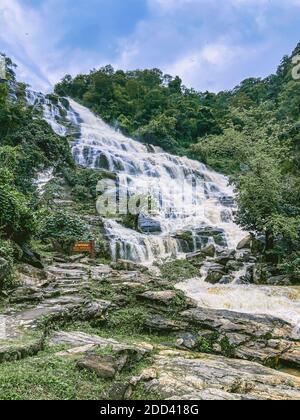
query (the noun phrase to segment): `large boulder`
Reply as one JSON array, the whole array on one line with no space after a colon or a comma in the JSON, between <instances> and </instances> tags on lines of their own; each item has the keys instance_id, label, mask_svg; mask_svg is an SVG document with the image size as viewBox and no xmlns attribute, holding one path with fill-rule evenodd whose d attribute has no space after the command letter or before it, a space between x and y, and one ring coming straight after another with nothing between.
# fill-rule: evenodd
<instances>
[{"instance_id":1,"label":"large boulder","mask_svg":"<svg viewBox=\"0 0 300 420\"><path fill-rule=\"evenodd\" d=\"M140 214L138 218L138 226L140 230L141 231L145 233L160 233L162 230L160 223L152 218L146 216L142 214Z\"/></svg>"},{"instance_id":2,"label":"large boulder","mask_svg":"<svg viewBox=\"0 0 300 420\"><path fill-rule=\"evenodd\" d=\"M250 235L248 235L240 241L237 246L237 250L249 249L251 248L252 240L252 236Z\"/></svg>"},{"instance_id":3,"label":"large boulder","mask_svg":"<svg viewBox=\"0 0 300 420\"><path fill-rule=\"evenodd\" d=\"M205 281L209 283L214 284L218 283L223 277L226 274L222 265L216 264L211 264L211 265L209 268L207 276Z\"/></svg>"},{"instance_id":4,"label":"large boulder","mask_svg":"<svg viewBox=\"0 0 300 420\"><path fill-rule=\"evenodd\" d=\"M209 257L214 257L215 255L216 250L214 245L211 244L201 250L201 252L204 256Z\"/></svg>"},{"instance_id":5,"label":"large boulder","mask_svg":"<svg viewBox=\"0 0 300 420\"><path fill-rule=\"evenodd\" d=\"M215 246L212 244L209 245L196 252L191 253L187 254L186 258L188 261L201 263L204 262L205 259L209 257L213 258L215 256L216 250Z\"/></svg>"},{"instance_id":6,"label":"large boulder","mask_svg":"<svg viewBox=\"0 0 300 420\"><path fill-rule=\"evenodd\" d=\"M36 268L40 269L44 269L44 266L41 260L41 256L37 253L28 248L29 247L24 246L22 249L23 254L22 257L22 261L27 264L31 265Z\"/></svg>"},{"instance_id":7,"label":"large boulder","mask_svg":"<svg viewBox=\"0 0 300 420\"><path fill-rule=\"evenodd\" d=\"M166 307L173 306L191 308L197 307L197 303L194 300L183 295L182 292L174 290L166 290L162 291L148 291L144 293L137 295L138 299L143 301L154 307Z\"/></svg>"},{"instance_id":8,"label":"large boulder","mask_svg":"<svg viewBox=\"0 0 300 420\"><path fill-rule=\"evenodd\" d=\"M81 360L77 361L77 367L80 369L84 369L94 373L99 377L105 379L113 379L119 371L123 369L127 362L127 358L126 354L117 356L111 355L104 355L88 354Z\"/></svg>"},{"instance_id":9,"label":"large boulder","mask_svg":"<svg viewBox=\"0 0 300 420\"><path fill-rule=\"evenodd\" d=\"M198 238L200 243L204 243L208 243L209 239L213 239L216 245L223 247L227 247L227 242L225 233L223 229L211 227L203 227L196 229L196 238Z\"/></svg>"},{"instance_id":10,"label":"large boulder","mask_svg":"<svg viewBox=\"0 0 300 420\"><path fill-rule=\"evenodd\" d=\"M221 265L226 266L229 261L234 259L235 257L235 251L225 251L221 253L215 258L215 261L216 263Z\"/></svg>"}]
</instances>

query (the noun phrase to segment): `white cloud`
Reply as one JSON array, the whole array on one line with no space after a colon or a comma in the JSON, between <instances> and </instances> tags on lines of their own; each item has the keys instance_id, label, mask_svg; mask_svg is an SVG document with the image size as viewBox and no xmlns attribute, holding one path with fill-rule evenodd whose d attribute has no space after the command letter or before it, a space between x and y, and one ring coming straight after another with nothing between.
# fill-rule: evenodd
<instances>
[{"instance_id":1,"label":"white cloud","mask_svg":"<svg viewBox=\"0 0 300 420\"><path fill-rule=\"evenodd\" d=\"M222 90L226 84L228 88L232 87L240 81L240 76L237 71L237 69L241 71L245 64L251 57L254 59L262 52L255 49L250 50L246 50L241 46L231 45L221 41L219 42L206 45L199 51L188 53L177 60L169 67L169 71L173 74L179 74L183 79L186 84L190 87L196 86L201 90L211 90L216 92Z\"/></svg>"},{"instance_id":2,"label":"white cloud","mask_svg":"<svg viewBox=\"0 0 300 420\"><path fill-rule=\"evenodd\" d=\"M47 90L63 76L67 73L74 75L110 63L117 67L126 69L150 67L160 67L164 71L182 77L185 84L200 89L211 89L215 90L232 87L244 77L264 75L275 69L282 55L288 52L295 44L295 40L291 39L290 34L284 34L284 29L289 27L297 13L292 7L300 7L300 0L226 0L147 0L143 0L149 7L149 13L141 20L132 25L131 32L127 37L120 39L112 38L112 42L120 47L110 56L105 56L96 48L75 48L62 41L71 25L74 32L73 21L68 21L68 11L63 0L44 0L41 5L34 8L27 6L20 0L0 0L0 51L4 50L19 65L18 76L24 81L31 83L36 89ZM78 3L74 3L74 8L80 7ZM277 6L277 15L272 17Z\"/></svg>"},{"instance_id":3,"label":"white cloud","mask_svg":"<svg viewBox=\"0 0 300 420\"><path fill-rule=\"evenodd\" d=\"M45 0L40 8L32 8L22 5L19 0L0 0L0 25L1 29L0 38L0 51L7 53L18 65L18 78L22 81L32 84L35 89L45 91L49 91L52 87L58 81L67 73L74 75L82 71L88 72L90 69L107 63L107 61L100 61L98 52L90 52L75 48L65 49L61 44L61 40L65 33L64 27L55 25L56 19L55 19L59 9L59 0Z\"/></svg>"}]
</instances>

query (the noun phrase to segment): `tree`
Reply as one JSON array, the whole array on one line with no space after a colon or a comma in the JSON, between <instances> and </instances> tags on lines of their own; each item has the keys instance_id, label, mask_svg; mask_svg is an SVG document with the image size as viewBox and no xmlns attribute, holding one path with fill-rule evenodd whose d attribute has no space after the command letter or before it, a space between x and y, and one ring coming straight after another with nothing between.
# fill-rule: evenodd
<instances>
[{"instance_id":1,"label":"tree","mask_svg":"<svg viewBox=\"0 0 300 420\"><path fill-rule=\"evenodd\" d=\"M61 248L65 252L69 253L72 245L76 241L89 239L87 226L84 224L79 216L63 211L52 212L47 214L47 210L45 210L40 212L40 222L39 235L42 240L50 239L51 240L55 248Z\"/></svg>"},{"instance_id":2,"label":"tree","mask_svg":"<svg viewBox=\"0 0 300 420\"><path fill-rule=\"evenodd\" d=\"M260 146L253 151L247 162L247 169L242 172L234 178L237 192L237 200L239 208L237 216L237 222L244 228L256 233L264 233L266 238L266 252L274 250L274 231L270 222L274 216L279 214L282 200L282 196L281 173L276 159Z\"/></svg>"}]
</instances>

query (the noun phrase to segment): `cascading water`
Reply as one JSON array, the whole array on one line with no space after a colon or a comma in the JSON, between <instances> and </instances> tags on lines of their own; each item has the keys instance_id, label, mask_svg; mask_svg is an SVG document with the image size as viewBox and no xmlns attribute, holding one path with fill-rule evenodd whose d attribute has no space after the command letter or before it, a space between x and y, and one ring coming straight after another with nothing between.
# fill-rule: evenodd
<instances>
[{"instance_id":1,"label":"cascading water","mask_svg":"<svg viewBox=\"0 0 300 420\"><path fill-rule=\"evenodd\" d=\"M239 241L245 234L233 221L233 214L235 207L232 188L228 186L228 180L223 176L211 170L201 163L182 157L178 157L170 155L157 148L147 146L126 137L110 127L88 110L74 102L70 101L71 107L80 118L81 135L73 147L73 155L77 164L81 166L112 171L118 173L119 183L131 196L135 194L141 195L145 194L153 196L155 203L155 214L152 215L157 227L157 233L145 234L128 229L123 226L115 220L107 220L105 225L110 241L113 256L138 261L143 263L152 262L156 259L170 256L177 257L183 254L183 242L180 238L180 233L189 231L195 248L188 251L195 251L202 243L206 233L206 244L218 240L216 245L234 249Z\"/></svg>"},{"instance_id":2,"label":"cascading water","mask_svg":"<svg viewBox=\"0 0 300 420\"><path fill-rule=\"evenodd\" d=\"M62 103L61 99L57 98L57 102L55 103L50 99L46 97L41 93L35 92L27 88L25 93L26 95L26 100L29 106L35 107L37 110L41 111L43 115L43 119L50 125L55 133L61 136L67 135L69 131L72 126L76 127L79 123L75 114L72 109L66 108L64 103Z\"/></svg>"}]
</instances>

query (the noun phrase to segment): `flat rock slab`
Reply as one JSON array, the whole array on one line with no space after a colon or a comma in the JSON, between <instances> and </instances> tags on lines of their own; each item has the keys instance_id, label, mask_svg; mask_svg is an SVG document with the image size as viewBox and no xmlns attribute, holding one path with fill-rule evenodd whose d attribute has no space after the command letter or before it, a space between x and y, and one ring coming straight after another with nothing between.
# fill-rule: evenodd
<instances>
[{"instance_id":1,"label":"flat rock slab","mask_svg":"<svg viewBox=\"0 0 300 420\"><path fill-rule=\"evenodd\" d=\"M197 355L178 351L162 351L155 357L152 367L143 371L140 377L132 378L132 384L143 383L146 390L159 393L164 399L185 400L300 400L300 378L275 371L252 362L224 358L224 357L201 354Z\"/></svg>"},{"instance_id":2,"label":"flat rock slab","mask_svg":"<svg viewBox=\"0 0 300 420\"><path fill-rule=\"evenodd\" d=\"M113 352L128 351L134 351L141 354L141 355L145 355L153 351L153 346L149 344L145 343L139 343L129 344L121 343L113 339L102 338L102 337L95 335L91 335L81 332L70 332L60 331L53 334L49 341L49 345L69 345L70 347L77 348L84 346L92 345L102 349L110 348ZM68 352L64 352L65 355L68 355ZM71 352L72 355L72 349Z\"/></svg>"},{"instance_id":3,"label":"flat rock slab","mask_svg":"<svg viewBox=\"0 0 300 420\"><path fill-rule=\"evenodd\" d=\"M172 304L178 295L178 292L173 290L167 290L165 291L148 291L142 294L139 294L137 297L141 300L147 301L151 303L155 303L155 304L168 306Z\"/></svg>"},{"instance_id":4,"label":"flat rock slab","mask_svg":"<svg viewBox=\"0 0 300 420\"><path fill-rule=\"evenodd\" d=\"M222 336L227 338L228 342L233 348L235 357L242 359L250 360L260 362L264 364L281 362L300 369L300 341L295 338L295 327L285 321L266 315L254 315L221 310L216 310L197 307L181 313L184 320L202 329L216 332Z\"/></svg>"},{"instance_id":5,"label":"flat rock slab","mask_svg":"<svg viewBox=\"0 0 300 420\"><path fill-rule=\"evenodd\" d=\"M181 292L174 290L152 291L151 290L144 293L137 295L138 299L142 300L150 304L160 306L170 306L174 304L181 303L187 308L193 308L197 307L197 302L187 297L182 298Z\"/></svg>"},{"instance_id":6,"label":"flat rock slab","mask_svg":"<svg viewBox=\"0 0 300 420\"><path fill-rule=\"evenodd\" d=\"M218 329L219 332L223 332L245 334L257 338L264 337L268 335L273 338L290 339L294 338L294 327L290 324L280 319L265 315L255 315L222 310L218 310L202 308L195 308L182 313L183 318L202 327L214 330Z\"/></svg>"},{"instance_id":7,"label":"flat rock slab","mask_svg":"<svg viewBox=\"0 0 300 420\"><path fill-rule=\"evenodd\" d=\"M188 323L177 321L171 320L157 314L153 314L155 315L150 315L146 320L144 324L144 328L151 331L158 331L169 332L180 331L184 330L188 327Z\"/></svg>"}]
</instances>

